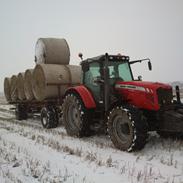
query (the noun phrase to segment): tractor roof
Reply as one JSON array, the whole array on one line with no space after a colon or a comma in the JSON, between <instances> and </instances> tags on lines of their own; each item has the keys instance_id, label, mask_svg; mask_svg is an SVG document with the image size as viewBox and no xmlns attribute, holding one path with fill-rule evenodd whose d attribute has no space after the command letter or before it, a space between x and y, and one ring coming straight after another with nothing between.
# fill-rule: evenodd
<instances>
[{"instance_id":1,"label":"tractor roof","mask_svg":"<svg viewBox=\"0 0 183 183\"><path fill-rule=\"evenodd\" d=\"M89 58L87 59L82 61L81 64L89 63L96 62L101 62L105 61L105 55L98 55L100 56ZM109 55L109 61L124 61L125 62L129 61L129 56L119 55Z\"/></svg>"}]
</instances>

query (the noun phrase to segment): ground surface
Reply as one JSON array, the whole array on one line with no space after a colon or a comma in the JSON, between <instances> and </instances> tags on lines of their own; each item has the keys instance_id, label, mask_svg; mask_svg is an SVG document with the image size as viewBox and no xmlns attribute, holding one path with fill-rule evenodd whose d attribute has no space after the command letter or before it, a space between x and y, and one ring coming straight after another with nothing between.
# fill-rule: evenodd
<instances>
[{"instance_id":1,"label":"ground surface","mask_svg":"<svg viewBox=\"0 0 183 183\"><path fill-rule=\"evenodd\" d=\"M54 182L81 183L99 183L103 182L108 183L137 183L179 183L183 182L183 140L162 139L156 134L150 134L149 141L146 146L142 151L134 153L127 153L116 150L108 137L104 136L96 136L88 138L76 139L68 136L62 126L55 129L47 130L42 128L39 117L20 122L15 120L13 112L8 108L13 107L1 103L0 108L0 183L23 182Z\"/></svg>"}]
</instances>

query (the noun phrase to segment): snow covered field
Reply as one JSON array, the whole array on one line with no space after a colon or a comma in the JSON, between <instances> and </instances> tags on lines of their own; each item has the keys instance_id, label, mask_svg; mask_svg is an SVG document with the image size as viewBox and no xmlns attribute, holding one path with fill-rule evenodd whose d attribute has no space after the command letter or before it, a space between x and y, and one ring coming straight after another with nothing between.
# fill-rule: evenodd
<instances>
[{"instance_id":1,"label":"snow covered field","mask_svg":"<svg viewBox=\"0 0 183 183\"><path fill-rule=\"evenodd\" d=\"M96 136L80 139L69 137L62 126L54 129L48 130L42 128L39 117L20 122L14 119L14 114L8 108L13 106L0 105L0 183L4 183L15 182L19 183L34 182L50 182L55 183L59 182L76 183L104 183L137 183L183 183L183 140L162 139L157 134L153 133L149 135L149 141L143 150L139 152L131 153L122 152L114 148L110 140L107 136Z\"/></svg>"}]
</instances>

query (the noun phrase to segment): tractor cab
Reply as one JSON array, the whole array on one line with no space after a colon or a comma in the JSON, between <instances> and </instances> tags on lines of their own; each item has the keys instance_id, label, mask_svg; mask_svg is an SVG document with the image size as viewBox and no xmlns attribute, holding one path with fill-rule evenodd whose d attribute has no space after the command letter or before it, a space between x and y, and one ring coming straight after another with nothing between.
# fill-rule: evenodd
<instances>
[{"instance_id":1,"label":"tractor cab","mask_svg":"<svg viewBox=\"0 0 183 183\"><path fill-rule=\"evenodd\" d=\"M93 97L98 107L103 108L107 112L112 105L118 102L122 102L122 100L128 102L131 100L131 105L144 106L141 101L144 101L145 93L143 93L143 97L140 93L134 96L134 92L136 93L135 87L139 89L141 84L148 85L140 80L139 78L137 83L135 81L132 72L131 65L139 62L148 61L148 66L149 70L152 70L152 66L149 58L133 61L129 61L129 56L121 55L120 54L116 55L109 55L107 54L96 57L87 59L81 62L82 70L83 71L82 80L83 85L89 90ZM135 96L139 96L144 99L138 102L138 97ZM151 109L156 109L154 108L158 106L147 106ZM124 87L128 89L125 93Z\"/></svg>"},{"instance_id":2,"label":"tractor cab","mask_svg":"<svg viewBox=\"0 0 183 183\"><path fill-rule=\"evenodd\" d=\"M82 82L91 92L96 102L97 103L101 105L105 104L105 96L108 95L109 97L109 101L110 103L110 98L112 98L114 87L117 81L130 81L134 80L129 61L129 57L128 56L116 55L103 55L96 57L87 59L81 62L81 64L83 72L82 78ZM105 85L107 87L107 91L105 87Z\"/></svg>"}]
</instances>

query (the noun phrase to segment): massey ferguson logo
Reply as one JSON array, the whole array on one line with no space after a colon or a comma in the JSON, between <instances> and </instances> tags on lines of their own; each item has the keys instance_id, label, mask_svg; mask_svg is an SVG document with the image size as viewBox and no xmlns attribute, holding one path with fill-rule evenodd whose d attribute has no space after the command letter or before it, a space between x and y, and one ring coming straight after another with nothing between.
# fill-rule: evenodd
<instances>
[{"instance_id":1,"label":"massey ferguson logo","mask_svg":"<svg viewBox=\"0 0 183 183\"><path fill-rule=\"evenodd\" d=\"M116 84L115 87L117 89L121 89L119 88L133 90L144 91L145 92L146 91L144 87L136 86L132 85L120 84Z\"/></svg>"}]
</instances>

